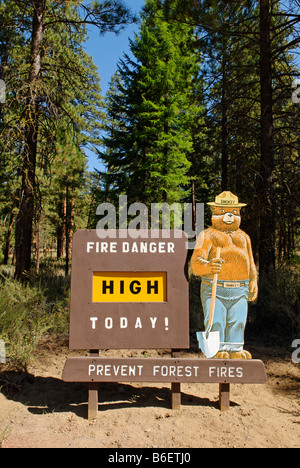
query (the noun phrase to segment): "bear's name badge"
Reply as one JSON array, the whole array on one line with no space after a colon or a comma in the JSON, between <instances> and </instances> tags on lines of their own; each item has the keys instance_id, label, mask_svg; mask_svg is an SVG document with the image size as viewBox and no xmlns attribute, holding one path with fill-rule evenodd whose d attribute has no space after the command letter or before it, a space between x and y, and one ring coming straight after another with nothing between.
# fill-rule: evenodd
<instances>
[{"instance_id":1,"label":"bear's name badge","mask_svg":"<svg viewBox=\"0 0 300 468\"><path fill-rule=\"evenodd\" d=\"M233 282L224 282L223 286L225 287L223 288L233 288L231 289L239 288L241 287L241 283Z\"/></svg>"}]
</instances>

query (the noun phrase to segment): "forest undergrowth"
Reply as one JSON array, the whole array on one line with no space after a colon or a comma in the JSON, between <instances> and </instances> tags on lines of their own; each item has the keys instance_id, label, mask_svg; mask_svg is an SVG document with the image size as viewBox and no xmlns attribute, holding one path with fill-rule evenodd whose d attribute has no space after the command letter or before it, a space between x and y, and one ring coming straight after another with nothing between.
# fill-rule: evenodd
<instances>
[{"instance_id":1,"label":"forest undergrowth","mask_svg":"<svg viewBox=\"0 0 300 468\"><path fill-rule=\"evenodd\" d=\"M30 274L27 282L21 283L13 278L13 267L1 266L0 273L0 339L4 341L6 346L6 360L9 367L26 372L28 366L36 351L41 340L48 336L55 339L59 342L68 340L68 336L70 305L70 275L65 275L64 266L61 260L45 259L41 262L39 272ZM293 265L281 266L266 285L262 285L257 302L249 305L248 323L246 329L246 340L256 345L271 347L275 344L289 350L293 340L300 338L300 269L296 260ZM203 317L200 299L200 280L194 277L190 277L190 321L191 347L193 343L193 339L196 330L203 329Z\"/></svg>"}]
</instances>

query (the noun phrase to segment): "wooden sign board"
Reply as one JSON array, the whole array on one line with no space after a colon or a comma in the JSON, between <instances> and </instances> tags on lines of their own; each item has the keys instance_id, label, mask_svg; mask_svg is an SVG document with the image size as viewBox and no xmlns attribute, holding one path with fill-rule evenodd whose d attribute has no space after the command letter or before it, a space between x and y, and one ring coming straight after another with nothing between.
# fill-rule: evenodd
<instances>
[{"instance_id":1,"label":"wooden sign board","mask_svg":"<svg viewBox=\"0 0 300 468\"><path fill-rule=\"evenodd\" d=\"M63 373L63 380L67 382L148 382L213 383L236 383L261 384L266 382L266 374L264 366L262 362L258 360L232 360L169 358L110 358L74 357L67 360Z\"/></svg>"},{"instance_id":2,"label":"wooden sign board","mask_svg":"<svg viewBox=\"0 0 300 468\"><path fill-rule=\"evenodd\" d=\"M124 237L118 230L114 236L106 237L109 232L102 232L99 237L96 230L77 231L74 236L73 243L71 282L70 329L69 341L71 349L158 349L162 348L181 349L189 349L189 304L187 254L187 237L182 231L142 231L139 238Z\"/></svg>"}]
</instances>

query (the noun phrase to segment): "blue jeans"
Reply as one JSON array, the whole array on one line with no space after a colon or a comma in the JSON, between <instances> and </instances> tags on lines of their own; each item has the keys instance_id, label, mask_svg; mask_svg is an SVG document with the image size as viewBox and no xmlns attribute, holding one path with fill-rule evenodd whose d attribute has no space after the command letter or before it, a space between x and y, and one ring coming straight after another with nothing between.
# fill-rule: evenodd
<instances>
[{"instance_id":1,"label":"blue jeans","mask_svg":"<svg viewBox=\"0 0 300 468\"><path fill-rule=\"evenodd\" d=\"M249 280L240 281L244 285L237 288L226 288L218 284L224 284L224 281L218 281L215 308L212 331L219 331L220 335L220 350L237 351L242 351L244 343L244 332L247 318L249 290ZM205 283L210 282L210 284L201 284L201 298L204 314L205 328L207 329L209 317L212 289L212 280L204 279ZM239 281L234 281L234 283L238 283Z\"/></svg>"}]
</instances>

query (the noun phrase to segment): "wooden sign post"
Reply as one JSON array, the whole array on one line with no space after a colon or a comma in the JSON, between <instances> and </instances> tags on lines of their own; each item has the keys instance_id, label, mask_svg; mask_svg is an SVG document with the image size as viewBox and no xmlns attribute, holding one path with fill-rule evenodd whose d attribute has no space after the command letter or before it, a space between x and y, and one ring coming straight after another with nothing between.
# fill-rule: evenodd
<instances>
[{"instance_id":1,"label":"wooden sign post","mask_svg":"<svg viewBox=\"0 0 300 468\"><path fill-rule=\"evenodd\" d=\"M189 348L189 291L188 287L187 238L182 231L142 231L138 239L117 231L113 238L109 231L98 233L94 231L79 231L74 235L73 246L71 285L70 330L69 345L72 350L90 350L90 356L68 358L63 373L63 380L67 382L85 382L89 384L88 416L90 420L96 417L98 409L98 382L171 382L172 408L179 409L181 404L181 383L186 382L200 383L205 382L220 383L220 406L223 411L229 406L229 383L264 383L266 378L263 364L259 361L227 361L203 359L184 359L180 357L180 350ZM104 358L99 356L99 349L172 349L170 358L144 359L128 358Z\"/></svg>"}]
</instances>

